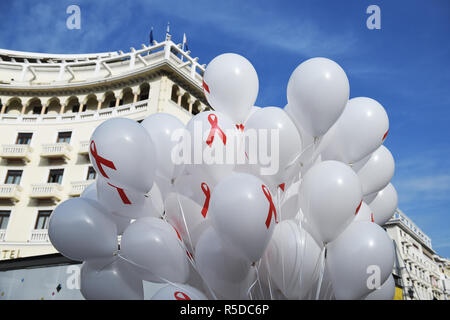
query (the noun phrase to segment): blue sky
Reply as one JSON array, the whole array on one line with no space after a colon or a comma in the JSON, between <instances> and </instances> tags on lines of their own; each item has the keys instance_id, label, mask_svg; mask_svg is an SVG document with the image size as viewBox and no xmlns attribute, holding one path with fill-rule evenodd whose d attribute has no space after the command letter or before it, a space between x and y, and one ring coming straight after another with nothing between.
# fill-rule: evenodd
<instances>
[{"instance_id":1,"label":"blue sky","mask_svg":"<svg viewBox=\"0 0 450 320\"><path fill-rule=\"evenodd\" d=\"M390 118L390 132L385 144L391 151L396 161L396 170L393 182L399 194L399 207L409 216L432 238L433 248L441 255L450 257L450 129L450 4L448 0L401 1L359 0L335 1L314 0L302 1L239 1L235 0L157 1L16 1L0 2L0 47L6 49L58 53L82 53L125 50L148 42L149 30L153 25L155 40L163 40L166 24L170 21L173 40L180 43L185 32L193 55L199 57L200 63L207 63L215 56L225 52L235 52L245 56L253 63L259 75L260 89L257 106L284 106L286 102L286 89L289 76L298 64L311 57L322 56L335 60L343 67L349 77L351 97L366 96L378 100L386 109ZM381 30L367 30L366 25L366 8L373 3L381 8ZM66 9L71 3L81 7L81 30L66 29Z\"/></svg>"}]
</instances>

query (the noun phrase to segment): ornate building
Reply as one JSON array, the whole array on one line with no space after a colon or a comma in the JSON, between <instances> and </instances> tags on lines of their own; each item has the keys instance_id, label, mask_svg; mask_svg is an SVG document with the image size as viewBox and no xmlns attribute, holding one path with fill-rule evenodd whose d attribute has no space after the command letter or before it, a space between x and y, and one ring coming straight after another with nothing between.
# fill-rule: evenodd
<instances>
[{"instance_id":1,"label":"ornate building","mask_svg":"<svg viewBox=\"0 0 450 320\"><path fill-rule=\"evenodd\" d=\"M130 52L112 52L89 54L46 54L0 50L0 249L0 259L8 259L56 252L50 243L47 234L49 216L56 205L70 197L76 197L95 179L95 172L89 162L88 141L92 132L102 121L114 117L126 117L140 121L150 114L160 112L173 114L185 123L195 114L209 108L202 90L202 77L205 66L198 63L198 58L191 57L189 51L183 51L180 44L174 44L168 35L167 40L158 44L155 40L151 46L142 45L141 49L131 48Z\"/></svg>"},{"instance_id":2,"label":"ornate building","mask_svg":"<svg viewBox=\"0 0 450 320\"><path fill-rule=\"evenodd\" d=\"M449 261L438 256L432 248L431 239L408 217L398 208L394 215L384 226L391 238L393 239L396 250L396 261L393 272L394 278L396 281L396 286L403 289L403 299L410 300L450 300L450 279L448 271L449 265Z\"/></svg>"}]
</instances>

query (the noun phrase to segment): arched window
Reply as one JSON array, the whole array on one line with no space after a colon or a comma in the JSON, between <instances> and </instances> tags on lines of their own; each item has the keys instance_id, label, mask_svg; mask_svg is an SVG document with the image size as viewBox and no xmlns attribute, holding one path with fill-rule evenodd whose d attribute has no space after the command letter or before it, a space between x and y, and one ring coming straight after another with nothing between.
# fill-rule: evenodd
<instances>
[{"instance_id":1,"label":"arched window","mask_svg":"<svg viewBox=\"0 0 450 320\"><path fill-rule=\"evenodd\" d=\"M188 93L186 92L182 97L181 101L181 105L184 109L189 110L189 99L190 97Z\"/></svg>"},{"instance_id":2,"label":"arched window","mask_svg":"<svg viewBox=\"0 0 450 320\"><path fill-rule=\"evenodd\" d=\"M192 113L195 115L199 113L200 112L201 104L199 100L196 100L193 105L192 108Z\"/></svg>"},{"instance_id":3,"label":"arched window","mask_svg":"<svg viewBox=\"0 0 450 320\"><path fill-rule=\"evenodd\" d=\"M105 93L104 101L102 103L101 109L107 108L111 108L115 106L115 96L113 92L109 91Z\"/></svg>"},{"instance_id":4,"label":"arched window","mask_svg":"<svg viewBox=\"0 0 450 320\"><path fill-rule=\"evenodd\" d=\"M20 114L22 111L22 106L23 108L22 101L17 97L15 97L6 102L6 108L5 113L12 114Z\"/></svg>"},{"instance_id":5,"label":"arched window","mask_svg":"<svg viewBox=\"0 0 450 320\"><path fill-rule=\"evenodd\" d=\"M127 87L128 88L124 88L122 93L122 97L120 105L124 105L132 103L134 99L134 96L131 88Z\"/></svg>"},{"instance_id":6,"label":"arched window","mask_svg":"<svg viewBox=\"0 0 450 320\"><path fill-rule=\"evenodd\" d=\"M56 98L52 98L48 104L45 113L48 114L56 114L60 113L61 107L61 105L59 99L55 97Z\"/></svg>"},{"instance_id":7,"label":"arched window","mask_svg":"<svg viewBox=\"0 0 450 320\"><path fill-rule=\"evenodd\" d=\"M179 89L179 87L178 86L174 84L172 87L171 98L172 101L176 103L178 103Z\"/></svg>"},{"instance_id":8,"label":"arched window","mask_svg":"<svg viewBox=\"0 0 450 320\"><path fill-rule=\"evenodd\" d=\"M41 114L42 110L42 104L39 98L32 98L29 102L27 107L25 111L25 114Z\"/></svg>"},{"instance_id":9,"label":"arched window","mask_svg":"<svg viewBox=\"0 0 450 320\"><path fill-rule=\"evenodd\" d=\"M149 98L149 94L150 86L148 83L142 83L140 86L140 90L139 101L147 100Z\"/></svg>"}]
</instances>

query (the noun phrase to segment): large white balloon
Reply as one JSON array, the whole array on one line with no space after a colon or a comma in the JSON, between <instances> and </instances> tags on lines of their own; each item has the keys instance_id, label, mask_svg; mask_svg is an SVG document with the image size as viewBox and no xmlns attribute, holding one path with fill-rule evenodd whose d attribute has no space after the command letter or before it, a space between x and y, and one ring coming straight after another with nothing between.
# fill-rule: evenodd
<instances>
[{"instance_id":1,"label":"large white balloon","mask_svg":"<svg viewBox=\"0 0 450 320\"><path fill-rule=\"evenodd\" d=\"M172 115L165 113L157 113L149 116L142 121L142 125L150 135L154 144L157 156L157 174L170 181L177 176L181 169L176 166L172 158L172 152L176 146L176 141L172 140L172 135L178 130L182 130L186 127L179 119Z\"/></svg>"},{"instance_id":2,"label":"large white balloon","mask_svg":"<svg viewBox=\"0 0 450 320\"><path fill-rule=\"evenodd\" d=\"M221 238L225 241L233 245L235 249L252 262L258 261L262 256L270 240L275 225L278 221L276 208L269 190L259 178L245 173L236 173L228 178L222 180L215 188L211 196L210 211L210 217L212 224Z\"/></svg>"},{"instance_id":3,"label":"large white balloon","mask_svg":"<svg viewBox=\"0 0 450 320\"><path fill-rule=\"evenodd\" d=\"M328 245L326 262L329 270L333 285L334 292L337 299L352 300L363 298L378 286L385 282L392 272L394 261L394 247L392 241L388 235L381 227L374 223L368 222L355 222L350 225L337 239Z\"/></svg>"},{"instance_id":4,"label":"large white balloon","mask_svg":"<svg viewBox=\"0 0 450 320\"><path fill-rule=\"evenodd\" d=\"M300 229L298 224L291 220L284 220L276 226L272 239L268 247L267 252L265 257L269 263L271 276L277 286L288 299L299 299L304 298L313 287L317 280L319 274L316 270L318 265L321 249L314 239L303 229Z\"/></svg>"},{"instance_id":5,"label":"large white balloon","mask_svg":"<svg viewBox=\"0 0 450 320\"><path fill-rule=\"evenodd\" d=\"M338 64L331 60L326 58L312 58L300 64L294 71L290 77L287 89L287 98L293 115L296 119L307 132L314 137L319 137L325 134L328 130L336 121L342 113L349 98L349 84L348 79L344 71Z\"/></svg>"},{"instance_id":6,"label":"large white balloon","mask_svg":"<svg viewBox=\"0 0 450 320\"><path fill-rule=\"evenodd\" d=\"M352 167L357 173L362 185L364 196L378 191L386 187L391 180L393 176L395 168L395 164L394 159L390 151L385 146L381 145L378 149L374 151L366 162L360 167L359 163L354 164Z\"/></svg>"},{"instance_id":7,"label":"large white balloon","mask_svg":"<svg viewBox=\"0 0 450 320\"><path fill-rule=\"evenodd\" d=\"M92 259L112 257L114 252L118 249L117 235L118 235L116 224L109 218L102 207L96 201L85 198L73 198L65 201L58 205L52 213L50 218L48 234L52 244L60 253L69 258L76 261L82 261Z\"/></svg>"},{"instance_id":8,"label":"large white balloon","mask_svg":"<svg viewBox=\"0 0 450 320\"><path fill-rule=\"evenodd\" d=\"M160 219L151 217L149 218L141 218L132 223L125 231L121 240L121 254L126 260L133 262L145 280L156 282L163 282L167 281L185 283L189 276L189 267L186 252L181 243L174 228L166 222Z\"/></svg>"},{"instance_id":9,"label":"large white balloon","mask_svg":"<svg viewBox=\"0 0 450 320\"><path fill-rule=\"evenodd\" d=\"M258 76L252 64L245 58L237 54L231 53L227 53L215 57L208 65L205 71L203 81L203 86L205 95L209 103L215 110L227 115L237 124L242 124L246 119L257 98L259 86Z\"/></svg>"},{"instance_id":10,"label":"large white balloon","mask_svg":"<svg viewBox=\"0 0 450 320\"><path fill-rule=\"evenodd\" d=\"M172 192L166 199L165 204L166 209L165 213L167 221L178 231L191 254L193 252L200 236L203 232L210 224L208 217L208 205L206 201L204 207L202 207L187 197Z\"/></svg>"},{"instance_id":11,"label":"large white balloon","mask_svg":"<svg viewBox=\"0 0 450 320\"><path fill-rule=\"evenodd\" d=\"M361 221L370 222L374 222L374 217L371 208L363 201L361 204L361 206L353 222Z\"/></svg>"},{"instance_id":12,"label":"large white balloon","mask_svg":"<svg viewBox=\"0 0 450 320\"><path fill-rule=\"evenodd\" d=\"M188 285L180 284L170 284L160 289L152 296L151 300L208 300L206 296L202 292L195 288Z\"/></svg>"},{"instance_id":13,"label":"large white balloon","mask_svg":"<svg viewBox=\"0 0 450 320\"><path fill-rule=\"evenodd\" d=\"M112 118L101 123L94 131L90 140L90 148L89 152L90 160L99 176L108 179L109 183L119 188L131 190L137 193L145 194L150 191L153 185L157 163L156 153L154 144L148 132L138 123L134 120L126 118Z\"/></svg>"},{"instance_id":14,"label":"large white balloon","mask_svg":"<svg viewBox=\"0 0 450 320\"><path fill-rule=\"evenodd\" d=\"M99 176L97 179L97 193L98 201L113 214L131 219L153 216L154 217L159 217L161 213L153 204L153 198L150 196L134 192L131 190L119 188L112 185L105 179ZM152 189L157 188L155 184Z\"/></svg>"},{"instance_id":15,"label":"large white balloon","mask_svg":"<svg viewBox=\"0 0 450 320\"><path fill-rule=\"evenodd\" d=\"M301 209L305 217L305 222L315 230L310 230L319 242L329 242L333 240L351 223L358 211L362 202L362 191L361 184L357 175L349 166L337 161L324 161L312 167L305 176L301 185L299 195Z\"/></svg>"},{"instance_id":16,"label":"large white balloon","mask_svg":"<svg viewBox=\"0 0 450 320\"><path fill-rule=\"evenodd\" d=\"M236 135L238 131L229 117L219 112L201 112L192 118L186 126L188 135L182 139L190 139L185 143L181 142L185 147L183 151L188 153L186 155L183 153L183 161L188 162L185 167L188 172L194 175L204 175L205 173L217 181L231 174L235 166L235 161L237 145Z\"/></svg>"},{"instance_id":17,"label":"large white balloon","mask_svg":"<svg viewBox=\"0 0 450 320\"><path fill-rule=\"evenodd\" d=\"M365 297L365 300L393 300L395 295L395 283L392 273L385 282L377 289L369 294Z\"/></svg>"},{"instance_id":18,"label":"large white balloon","mask_svg":"<svg viewBox=\"0 0 450 320\"><path fill-rule=\"evenodd\" d=\"M127 226L130 224L131 219L129 218L117 215L112 212L111 212L104 206L103 205L103 210L105 213L109 213L108 216L112 221L116 224L117 228L118 235L122 235ZM86 198L99 202L97 194L97 183L95 179L81 194L80 197L82 198ZM99 205L101 205L100 202Z\"/></svg>"},{"instance_id":19,"label":"large white balloon","mask_svg":"<svg viewBox=\"0 0 450 320\"><path fill-rule=\"evenodd\" d=\"M203 233L198 242L195 254L195 259L198 270L200 274L209 287L220 297L226 299L246 299L248 290L253 280L250 270L251 262L243 258L227 245L223 241L218 235L214 228L210 227Z\"/></svg>"},{"instance_id":20,"label":"large white balloon","mask_svg":"<svg viewBox=\"0 0 450 320\"><path fill-rule=\"evenodd\" d=\"M375 198L369 205L373 213L374 220L378 225L383 226L394 214L398 204L398 196L396 191L393 185L390 182L384 189L378 192Z\"/></svg>"},{"instance_id":21,"label":"large white balloon","mask_svg":"<svg viewBox=\"0 0 450 320\"><path fill-rule=\"evenodd\" d=\"M382 105L373 99L364 97L358 97L349 100L342 114L327 134L330 136L330 141L325 149L322 153L323 160L338 160L350 164L357 162L370 154L380 147L387 135L389 127L389 120L386 112Z\"/></svg>"},{"instance_id":22,"label":"large white balloon","mask_svg":"<svg viewBox=\"0 0 450 320\"><path fill-rule=\"evenodd\" d=\"M130 265L116 257L112 258L93 261L87 261L82 264L80 276L81 280L80 285L80 290L84 298L90 300L143 300L144 296L143 283Z\"/></svg>"},{"instance_id":23,"label":"large white balloon","mask_svg":"<svg viewBox=\"0 0 450 320\"><path fill-rule=\"evenodd\" d=\"M245 150L252 169L252 173L259 176L269 184L271 190L276 190L277 185L287 185L291 184L294 177L299 170L298 164L288 166L302 150L302 142L301 137L294 123L282 108L275 107L265 107L253 113L246 122L244 132L246 136ZM269 157L267 162L263 157Z\"/></svg>"}]
</instances>

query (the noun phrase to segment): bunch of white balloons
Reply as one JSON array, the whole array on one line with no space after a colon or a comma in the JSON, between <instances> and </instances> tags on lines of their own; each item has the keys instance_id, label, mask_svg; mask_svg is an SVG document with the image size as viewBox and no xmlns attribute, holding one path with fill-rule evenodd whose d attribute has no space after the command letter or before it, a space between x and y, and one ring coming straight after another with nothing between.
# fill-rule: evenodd
<instances>
[{"instance_id":1,"label":"bunch of white balloons","mask_svg":"<svg viewBox=\"0 0 450 320\"><path fill-rule=\"evenodd\" d=\"M337 63L325 58L314 58L301 63L291 75L287 88L287 104L284 108L255 106L259 85L257 73L249 61L238 54L223 54L212 60L204 73L203 87L206 98L214 110L198 113L185 125L172 115L161 113L152 114L141 123L125 118L115 118L105 121L96 128L90 140L90 159L97 173L97 179L79 197L66 200L55 209L50 218L49 233L52 244L66 257L83 262L81 277L81 292L86 299L144 299L143 281L168 284L154 295L152 299L190 300L199 299L393 299L394 282L391 274L394 262L394 245L382 226L394 213L397 207L397 193L390 181L394 172L394 160L389 150L382 145L388 133L389 121L384 107L374 99L363 97L349 98L349 82L344 71ZM180 141L173 138L181 129L193 139L182 153L205 154L214 150L228 156L231 150L247 157L245 163L194 161L179 164L173 159ZM277 170L268 170L269 163L249 161L248 154L269 148L277 151ZM257 137L257 143L245 145L246 132L276 131L276 139ZM199 124L205 128L205 134L196 133ZM232 141L237 143L237 148L227 148Z\"/></svg>"}]
</instances>

